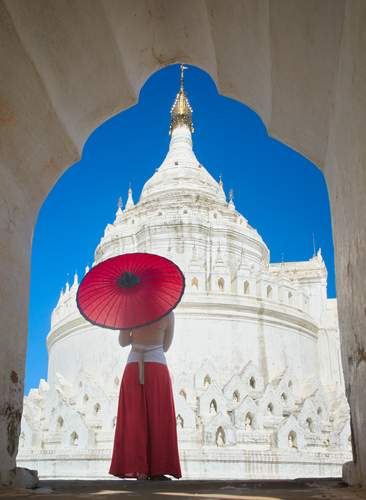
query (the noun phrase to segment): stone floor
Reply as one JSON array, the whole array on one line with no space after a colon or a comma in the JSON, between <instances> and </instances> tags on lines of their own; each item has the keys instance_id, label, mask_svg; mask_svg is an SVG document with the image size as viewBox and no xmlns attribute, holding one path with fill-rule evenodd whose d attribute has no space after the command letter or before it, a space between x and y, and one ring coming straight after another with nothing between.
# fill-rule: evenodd
<instances>
[{"instance_id":1,"label":"stone floor","mask_svg":"<svg viewBox=\"0 0 366 500\"><path fill-rule=\"evenodd\" d=\"M41 481L39 488L32 490L10 490L0 489L0 499L40 499L51 498L56 500L83 499L123 499L129 497L135 497L154 500L202 500L311 500L351 500L366 499L366 490L346 487L345 483L335 479L298 479L300 480L256 481L175 481L168 482L132 481Z\"/></svg>"}]
</instances>

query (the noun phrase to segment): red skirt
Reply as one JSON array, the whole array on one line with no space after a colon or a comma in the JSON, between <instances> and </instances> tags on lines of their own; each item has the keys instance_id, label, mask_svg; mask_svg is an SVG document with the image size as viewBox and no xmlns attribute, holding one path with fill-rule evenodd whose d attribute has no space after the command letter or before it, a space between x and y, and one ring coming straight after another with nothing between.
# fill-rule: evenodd
<instances>
[{"instance_id":1,"label":"red skirt","mask_svg":"<svg viewBox=\"0 0 366 500\"><path fill-rule=\"evenodd\" d=\"M177 438L176 421L171 381L167 365L154 362L145 362L145 380L143 386L139 381L138 362L133 362L126 365L121 383L113 451L112 460L109 473L118 477L136 477L140 472L149 476L170 475L180 479L181 475Z\"/></svg>"}]
</instances>

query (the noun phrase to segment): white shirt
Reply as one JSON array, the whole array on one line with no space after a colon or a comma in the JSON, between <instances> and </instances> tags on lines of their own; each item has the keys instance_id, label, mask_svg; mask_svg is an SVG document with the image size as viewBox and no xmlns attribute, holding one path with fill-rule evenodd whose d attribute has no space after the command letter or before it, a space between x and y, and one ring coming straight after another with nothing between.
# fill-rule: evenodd
<instances>
[{"instance_id":1,"label":"white shirt","mask_svg":"<svg viewBox=\"0 0 366 500\"><path fill-rule=\"evenodd\" d=\"M165 355L164 353L163 344L157 345L131 344L131 350L128 357L127 362L128 363L134 362L138 362L142 356L144 362L155 362L163 364L167 364Z\"/></svg>"}]
</instances>

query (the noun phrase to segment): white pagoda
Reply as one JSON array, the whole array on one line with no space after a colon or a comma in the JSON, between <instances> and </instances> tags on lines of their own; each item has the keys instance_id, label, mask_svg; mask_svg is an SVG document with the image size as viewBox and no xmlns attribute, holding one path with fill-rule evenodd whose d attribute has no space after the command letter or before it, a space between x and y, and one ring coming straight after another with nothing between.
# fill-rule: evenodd
<instances>
[{"instance_id":1,"label":"white pagoda","mask_svg":"<svg viewBox=\"0 0 366 500\"><path fill-rule=\"evenodd\" d=\"M351 459L349 412L345 396L341 362L336 299L327 299L327 271L320 251L307 261L271 263L269 250L259 234L235 208L232 193L227 201L221 178L218 183L197 159L192 148L192 111L184 87L182 68L181 86L171 110L171 141L165 160L143 187L139 200L135 204L130 187L125 207L119 202L114 223L108 224L95 252L94 265L110 257L127 252L150 252L165 256L177 263L186 275L186 291L176 311L176 325L174 342L167 356L173 382L183 478L249 479L341 476L342 464ZM120 382L128 351L118 345L118 333L90 325L80 314L75 303L79 277L75 275L73 284L62 291L51 317L51 328L47 338L49 359L48 380L44 380L25 397L18 465L38 470L41 478L108 478Z\"/></svg>"}]
</instances>

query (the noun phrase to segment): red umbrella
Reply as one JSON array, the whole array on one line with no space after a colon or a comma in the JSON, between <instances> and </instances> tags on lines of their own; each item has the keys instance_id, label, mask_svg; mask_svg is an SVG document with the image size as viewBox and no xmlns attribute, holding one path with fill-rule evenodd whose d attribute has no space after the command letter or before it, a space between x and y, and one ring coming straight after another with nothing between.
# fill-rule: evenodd
<instances>
[{"instance_id":1,"label":"red umbrella","mask_svg":"<svg viewBox=\"0 0 366 500\"><path fill-rule=\"evenodd\" d=\"M169 259L155 254L145 253L129 253L107 259L91 269L84 277L78 289L76 300L80 313L91 323L110 329L131 329L154 322L166 315L177 306L183 295L185 286L185 278L179 267Z\"/></svg>"}]
</instances>

